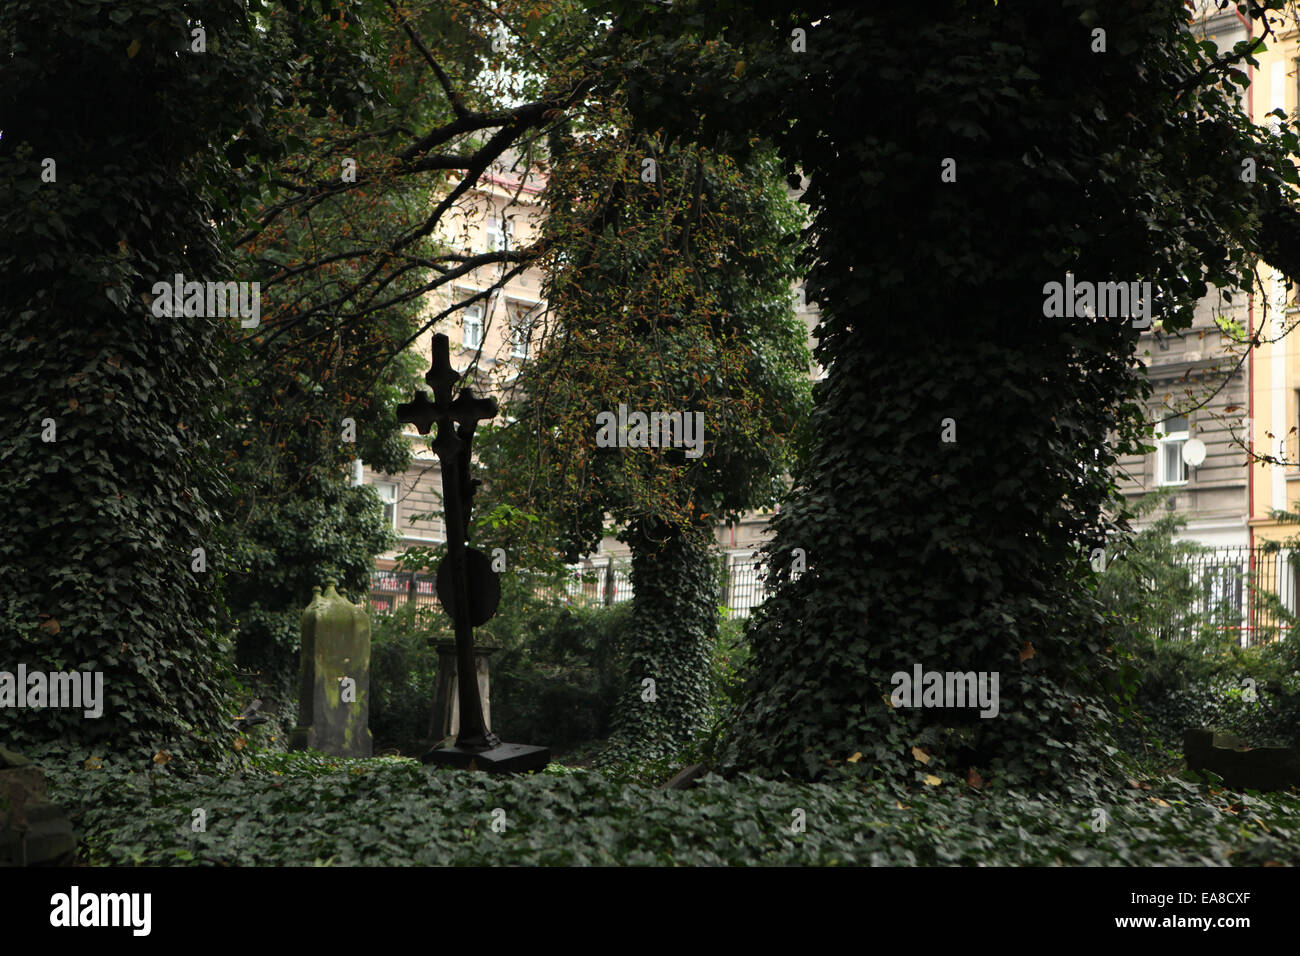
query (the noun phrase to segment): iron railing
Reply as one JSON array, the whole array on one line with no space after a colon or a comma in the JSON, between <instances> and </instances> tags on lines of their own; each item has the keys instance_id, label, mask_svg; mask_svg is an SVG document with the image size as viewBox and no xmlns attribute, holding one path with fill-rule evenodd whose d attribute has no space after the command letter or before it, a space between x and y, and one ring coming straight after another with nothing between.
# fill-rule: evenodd
<instances>
[{"instance_id":1,"label":"iron railing","mask_svg":"<svg viewBox=\"0 0 1300 956\"><path fill-rule=\"evenodd\" d=\"M1183 572L1177 588L1178 606L1157 631L1165 639L1182 640L1204 633L1228 634L1244 647L1265 643L1289 633L1300 610L1300 553L1265 547L1220 548L1178 557L1177 562ZM552 596L570 603L592 606L620 604L633 598L628 559L598 558L585 566L574 566L558 588L551 581L537 584L538 597ZM756 555L727 553L720 560L719 603L729 617L746 618L769 594ZM391 612L412 600L422 607L439 607L432 576L396 571L375 571L369 598L376 611Z\"/></svg>"},{"instance_id":2,"label":"iron railing","mask_svg":"<svg viewBox=\"0 0 1300 956\"><path fill-rule=\"evenodd\" d=\"M553 597L570 603L591 606L617 604L632 600L631 561L609 557L596 559L586 566L573 566L565 580L558 586L549 581L538 584L534 592L540 597ZM381 613L391 613L414 599L420 606L439 607L433 576L387 570L374 572L369 594L371 605ZM720 585L719 602L731 616L747 617L751 609L762 601L766 595L755 558L744 555L724 556Z\"/></svg>"},{"instance_id":3,"label":"iron railing","mask_svg":"<svg viewBox=\"0 0 1300 956\"><path fill-rule=\"evenodd\" d=\"M1160 629L1160 636L1180 641L1207 632L1230 636L1243 647L1267 643L1287 634L1296 623L1300 553L1264 546L1251 547L1241 546L1214 549L1182 556L1176 561L1184 574L1176 589L1184 598L1182 605Z\"/></svg>"}]
</instances>

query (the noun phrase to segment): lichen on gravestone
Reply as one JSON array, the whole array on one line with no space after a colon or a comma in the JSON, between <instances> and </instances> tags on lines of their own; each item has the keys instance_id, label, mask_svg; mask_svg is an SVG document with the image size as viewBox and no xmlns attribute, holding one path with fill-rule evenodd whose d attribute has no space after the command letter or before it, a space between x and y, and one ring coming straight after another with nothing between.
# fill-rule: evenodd
<instances>
[{"instance_id":1,"label":"lichen on gravestone","mask_svg":"<svg viewBox=\"0 0 1300 956\"><path fill-rule=\"evenodd\" d=\"M326 582L324 593L320 587L313 588L313 598L302 614L299 695L299 722L291 737L291 749L311 749L339 757L370 757L373 752L372 737L368 727L370 650L370 623L364 609L351 603L336 591L337 582L331 579Z\"/></svg>"}]
</instances>

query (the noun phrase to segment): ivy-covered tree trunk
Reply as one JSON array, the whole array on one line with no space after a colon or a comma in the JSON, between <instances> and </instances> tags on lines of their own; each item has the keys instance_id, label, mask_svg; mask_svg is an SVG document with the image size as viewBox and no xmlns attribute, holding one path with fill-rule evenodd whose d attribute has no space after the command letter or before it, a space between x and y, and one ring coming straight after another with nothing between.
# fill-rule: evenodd
<instances>
[{"instance_id":1,"label":"ivy-covered tree trunk","mask_svg":"<svg viewBox=\"0 0 1300 956\"><path fill-rule=\"evenodd\" d=\"M222 750L221 728L232 712L223 696L218 580L225 560L212 535L224 486L212 449L214 393L222 383L216 360L221 325L239 320L155 313L155 282L249 279L229 274L211 223L225 214L205 199L204 186L231 174L213 145L228 141L253 105L260 59L251 52L241 3L161 3L145 15L70 2L18 2L0 7L0 48L6 51L0 164L0 417L7 425L0 458L0 670L79 672L83 688L103 684L95 706L8 706L5 736L22 741L58 741L147 760L160 749L209 758ZM191 51L188 17L202 16L207 52Z\"/></svg>"},{"instance_id":2,"label":"ivy-covered tree trunk","mask_svg":"<svg viewBox=\"0 0 1300 956\"><path fill-rule=\"evenodd\" d=\"M634 3L614 2L622 26L643 45L624 61L631 106L646 127L740 144L765 131L808 184L803 200L811 211L808 295L821 307L817 357L827 371L812 422L815 447L778 519L770 555L776 592L754 619L748 693L722 751L731 769L818 778L842 767L934 787L973 776L1035 787L1092 785L1107 768L1097 695L1109 663L1087 555L1104 541L1116 453L1144 450L1146 381L1137 353L1141 329L1160 319L1167 331L1185 328L1209 287L1251 288L1260 212L1298 175L1288 154L1298 140L1288 123L1271 139L1240 108L1245 70L1230 69L1190 33L1181 0L1001 0L997 3L940 3L925 12L925 51L917 52L917 10L901 4L832 4L812 10L785 0L756 0L740 17L732 7L686 2L670 22ZM948 676L998 678L996 705L971 706ZM1123 288L1124 302L1076 295L1061 309L1062 285L1080 289ZM918 669L943 681L937 695L910 691Z\"/></svg>"},{"instance_id":3,"label":"ivy-covered tree trunk","mask_svg":"<svg viewBox=\"0 0 1300 956\"><path fill-rule=\"evenodd\" d=\"M602 761L654 759L674 754L696 734L707 727L710 718L711 662L717 634L718 564L708 544L707 528L685 530L658 521L636 521L622 536L632 551L633 618L627 691L618 699L613 717L613 742L602 755Z\"/></svg>"}]
</instances>

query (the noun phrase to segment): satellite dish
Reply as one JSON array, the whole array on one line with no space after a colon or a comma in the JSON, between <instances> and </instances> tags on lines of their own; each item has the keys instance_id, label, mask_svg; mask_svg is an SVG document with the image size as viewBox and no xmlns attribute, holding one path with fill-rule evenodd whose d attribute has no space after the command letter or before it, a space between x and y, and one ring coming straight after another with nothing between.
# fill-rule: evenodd
<instances>
[{"instance_id":1,"label":"satellite dish","mask_svg":"<svg viewBox=\"0 0 1300 956\"><path fill-rule=\"evenodd\" d=\"M1185 442L1183 447L1182 454L1183 460L1189 465L1194 467L1198 466L1205 460L1206 454L1206 446L1200 439L1192 438Z\"/></svg>"}]
</instances>

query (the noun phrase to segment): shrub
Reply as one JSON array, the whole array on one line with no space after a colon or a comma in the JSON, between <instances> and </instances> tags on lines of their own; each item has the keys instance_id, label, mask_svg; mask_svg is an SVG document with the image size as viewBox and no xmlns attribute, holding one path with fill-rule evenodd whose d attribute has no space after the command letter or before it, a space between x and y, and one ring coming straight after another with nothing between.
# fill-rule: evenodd
<instances>
[{"instance_id":1,"label":"shrub","mask_svg":"<svg viewBox=\"0 0 1300 956\"><path fill-rule=\"evenodd\" d=\"M1264 645L1243 649L1224 623L1234 623L1239 612L1233 607L1201 607L1201 594L1187 570L1186 559L1208 549L1191 542L1175 540L1186 521L1179 516L1165 515L1129 539L1118 559L1110 562L1097 585L1105 613L1105 630L1119 664L1111 684L1113 712L1118 719L1117 741L1131 751L1163 757L1181 753L1183 733L1186 729L1203 728L1236 732L1258 746L1290 743L1300 715L1300 655L1293 632ZM1139 517L1159 508L1166 495L1150 495L1135 510ZM1284 609L1275 608L1282 620L1289 618Z\"/></svg>"},{"instance_id":2,"label":"shrub","mask_svg":"<svg viewBox=\"0 0 1300 956\"><path fill-rule=\"evenodd\" d=\"M608 607L553 606L540 609L525 629L516 621L494 630L503 647L494 666L493 697L493 722L521 741L536 741L562 750L608 735L614 703L626 680L631 604Z\"/></svg>"},{"instance_id":3,"label":"shrub","mask_svg":"<svg viewBox=\"0 0 1300 956\"><path fill-rule=\"evenodd\" d=\"M430 746L429 725L435 690L438 657L433 641L450 636L449 622L438 606L430 608L408 603L392 614L372 615L370 693L370 726L376 754L391 751L410 756L417 756Z\"/></svg>"}]
</instances>

